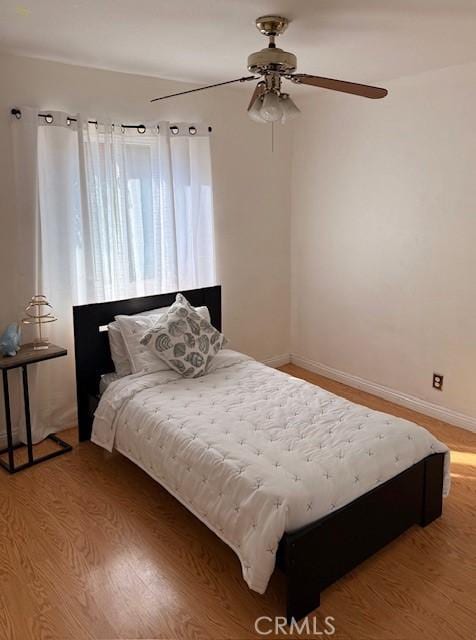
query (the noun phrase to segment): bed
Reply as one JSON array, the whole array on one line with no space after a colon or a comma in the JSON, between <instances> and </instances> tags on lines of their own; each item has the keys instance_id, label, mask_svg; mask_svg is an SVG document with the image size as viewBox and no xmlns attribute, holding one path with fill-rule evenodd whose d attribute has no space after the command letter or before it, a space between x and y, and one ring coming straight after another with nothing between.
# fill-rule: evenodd
<instances>
[{"instance_id":1,"label":"bed","mask_svg":"<svg viewBox=\"0 0 476 640\"><path fill-rule=\"evenodd\" d=\"M414 524L427 525L442 514L442 497L449 489L449 456L447 448L424 429L409 422L354 404L303 381L263 365L246 356L230 350L220 351L212 370L201 378L187 379L172 371L136 374L117 380L99 392L101 376L114 370L105 327L118 314L128 315L172 304L177 293L75 307L74 318L79 430L80 440L91 440L109 450L117 449L167 489L233 549L241 561L243 576L249 587L263 594L275 564L285 572L287 587L286 613L288 620L302 618L320 605L320 591ZM221 331L221 288L213 287L182 292L193 306L207 306L213 325Z\"/></svg>"}]
</instances>

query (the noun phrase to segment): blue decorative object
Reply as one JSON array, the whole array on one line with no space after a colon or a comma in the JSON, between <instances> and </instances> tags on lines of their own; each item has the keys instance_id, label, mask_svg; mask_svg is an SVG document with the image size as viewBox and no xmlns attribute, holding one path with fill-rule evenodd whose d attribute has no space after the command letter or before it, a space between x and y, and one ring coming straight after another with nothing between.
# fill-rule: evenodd
<instances>
[{"instance_id":1,"label":"blue decorative object","mask_svg":"<svg viewBox=\"0 0 476 640\"><path fill-rule=\"evenodd\" d=\"M3 334L0 338L0 351L3 356L15 356L17 352L20 348L20 341L21 331L19 325L12 323L7 328Z\"/></svg>"}]
</instances>

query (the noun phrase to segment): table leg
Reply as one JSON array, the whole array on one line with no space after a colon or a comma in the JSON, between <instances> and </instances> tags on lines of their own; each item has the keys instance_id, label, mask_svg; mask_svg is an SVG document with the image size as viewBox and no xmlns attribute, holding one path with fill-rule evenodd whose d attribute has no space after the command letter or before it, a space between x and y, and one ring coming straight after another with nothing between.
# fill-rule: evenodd
<instances>
[{"instance_id":1,"label":"table leg","mask_svg":"<svg viewBox=\"0 0 476 640\"><path fill-rule=\"evenodd\" d=\"M23 364L22 369L23 385L24 405L25 415L26 433L27 441L28 457L29 463L33 463L33 449L31 427L30 407L29 402L29 390L28 385L27 366Z\"/></svg>"},{"instance_id":2,"label":"table leg","mask_svg":"<svg viewBox=\"0 0 476 640\"><path fill-rule=\"evenodd\" d=\"M5 411L6 429L8 453L9 469L10 473L13 473L15 468L13 443L12 432L11 417L9 393L8 378L8 371L5 369L2 370L3 378L3 385L4 397Z\"/></svg>"}]
</instances>

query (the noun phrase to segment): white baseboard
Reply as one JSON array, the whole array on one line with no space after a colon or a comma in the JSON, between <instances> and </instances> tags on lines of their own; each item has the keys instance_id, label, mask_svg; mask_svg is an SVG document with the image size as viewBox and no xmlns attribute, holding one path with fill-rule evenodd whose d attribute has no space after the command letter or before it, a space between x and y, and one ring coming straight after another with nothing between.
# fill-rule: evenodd
<instances>
[{"instance_id":1,"label":"white baseboard","mask_svg":"<svg viewBox=\"0 0 476 640\"><path fill-rule=\"evenodd\" d=\"M286 353L269 358L262 361L264 365L265 364L271 367L276 368L282 366L291 362L291 357L289 353Z\"/></svg>"},{"instance_id":2,"label":"white baseboard","mask_svg":"<svg viewBox=\"0 0 476 640\"><path fill-rule=\"evenodd\" d=\"M291 362L308 370L350 386L377 396L405 407L470 431L476 432L476 418L458 412L395 390L390 388L344 372L295 354L290 354Z\"/></svg>"}]
</instances>

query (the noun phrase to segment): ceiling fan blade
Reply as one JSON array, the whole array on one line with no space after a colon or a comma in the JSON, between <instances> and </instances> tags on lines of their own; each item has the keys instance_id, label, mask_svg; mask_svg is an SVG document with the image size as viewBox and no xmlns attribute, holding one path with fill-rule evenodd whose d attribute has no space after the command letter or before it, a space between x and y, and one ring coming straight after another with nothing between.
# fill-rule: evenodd
<instances>
[{"instance_id":1,"label":"ceiling fan blade","mask_svg":"<svg viewBox=\"0 0 476 640\"><path fill-rule=\"evenodd\" d=\"M265 86L265 81L261 81L257 83L257 84L252 95L250 102L248 106L248 111L250 110L255 102L264 92Z\"/></svg>"},{"instance_id":2,"label":"ceiling fan blade","mask_svg":"<svg viewBox=\"0 0 476 640\"><path fill-rule=\"evenodd\" d=\"M149 101L152 102L178 96L187 94L212 88L230 84L238 82L244 82L257 79L257 77L252 75L252 76L243 77L231 80L213 84L197 88L175 93L167 95L154 98Z\"/></svg>"},{"instance_id":3,"label":"ceiling fan blade","mask_svg":"<svg viewBox=\"0 0 476 640\"><path fill-rule=\"evenodd\" d=\"M362 96L368 98L375 99L384 98L388 93L387 89L362 84L344 81L305 74L293 74L287 77L298 84L304 84L318 87L342 92Z\"/></svg>"}]
</instances>

